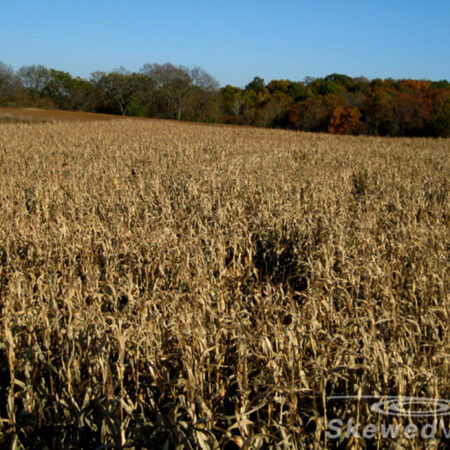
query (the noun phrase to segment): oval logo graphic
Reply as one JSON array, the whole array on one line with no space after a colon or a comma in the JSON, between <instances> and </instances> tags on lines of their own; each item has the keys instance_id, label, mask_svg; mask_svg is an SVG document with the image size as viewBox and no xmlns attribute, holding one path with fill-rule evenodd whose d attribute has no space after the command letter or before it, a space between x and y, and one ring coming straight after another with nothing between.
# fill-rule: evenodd
<instances>
[{"instance_id":1,"label":"oval logo graphic","mask_svg":"<svg viewBox=\"0 0 450 450\"><path fill-rule=\"evenodd\" d=\"M369 409L374 412L389 416L427 417L432 417L450 415L450 401L443 399L422 398L414 397L390 397L372 404Z\"/></svg>"}]
</instances>

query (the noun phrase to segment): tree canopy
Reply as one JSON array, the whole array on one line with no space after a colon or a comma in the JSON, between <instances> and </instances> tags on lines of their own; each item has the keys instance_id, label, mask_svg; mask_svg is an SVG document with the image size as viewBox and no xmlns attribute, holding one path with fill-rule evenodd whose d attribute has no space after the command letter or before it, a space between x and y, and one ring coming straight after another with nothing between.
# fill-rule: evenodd
<instances>
[{"instance_id":1,"label":"tree canopy","mask_svg":"<svg viewBox=\"0 0 450 450\"><path fill-rule=\"evenodd\" d=\"M170 64L145 63L139 72L131 72L122 67L109 72L99 71L92 73L89 79L74 77L69 73L40 65L23 66L16 72L7 64L0 62L0 104L90 111L132 116L141 116L185 120L241 124L343 134L357 134L403 136L450 136L450 83L446 80L439 81L379 79L369 80L363 77L354 78L343 74L334 73L322 78L305 77L302 81L280 79L267 82L257 75L244 88L228 85L221 87L212 75L197 66L191 68Z\"/></svg>"}]
</instances>

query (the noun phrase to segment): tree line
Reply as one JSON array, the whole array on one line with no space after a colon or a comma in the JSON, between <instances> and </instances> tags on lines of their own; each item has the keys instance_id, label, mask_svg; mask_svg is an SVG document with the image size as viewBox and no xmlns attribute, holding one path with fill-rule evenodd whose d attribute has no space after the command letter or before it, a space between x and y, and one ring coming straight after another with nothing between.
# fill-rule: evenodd
<instances>
[{"instance_id":1,"label":"tree line","mask_svg":"<svg viewBox=\"0 0 450 450\"><path fill-rule=\"evenodd\" d=\"M36 65L25 66L16 71L0 61L0 106L25 106L117 114L121 115L261 126L340 134L360 134L390 136L450 136L450 84L447 80L437 81L402 79L372 79L335 74L319 78L306 77L303 81L273 80L267 83L261 77L256 77L243 88L227 85L221 88L214 77L199 67L188 68L171 64L145 64L139 72L131 72L123 68L108 72L100 71L92 73L89 79L73 76L67 72Z\"/></svg>"}]
</instances>

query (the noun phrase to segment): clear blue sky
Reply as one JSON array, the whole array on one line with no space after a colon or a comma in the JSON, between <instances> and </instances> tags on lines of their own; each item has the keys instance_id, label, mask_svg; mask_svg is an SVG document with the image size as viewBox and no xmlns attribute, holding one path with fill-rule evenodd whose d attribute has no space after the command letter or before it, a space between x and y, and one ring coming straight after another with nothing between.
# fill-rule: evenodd
<instances>
[{"instance_id":1,"label":"clear blue sky","mask_svg":"<svg viewBox=\"0 0 450 450\"><path fill-rule=\"evenodd\" d=\"M430 79L450 79L450 0L241 0L184 0L147 1L141 0L34 0L0 0L0 60L18 69L22 65L38 63L87 78L94 70L110 70L123 66L135 72L148 62L199 65L216 77L220 83L243 86L257 74L267 80L284 78L301 81L305 76L323 76L336 72L355 76Z\"/></svg>"}]
</instances>

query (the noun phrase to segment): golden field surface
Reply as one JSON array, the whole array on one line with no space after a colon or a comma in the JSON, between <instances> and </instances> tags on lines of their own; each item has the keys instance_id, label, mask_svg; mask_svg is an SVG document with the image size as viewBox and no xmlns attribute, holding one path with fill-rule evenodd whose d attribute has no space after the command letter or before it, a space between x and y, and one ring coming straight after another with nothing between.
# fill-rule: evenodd
<instances>
[{"instance_id":1,"label":"golden field surface","mask_svg":"<svg viewBox=\"0 0 450 450\"><path fill-rule=\"evenodd\" d=\"M448 289L450 140L345 137L274 130L203 125L152 120L118 120L107 122L72 122L0 125L0 446L20 448L337 448L445 448L449 415L440 418L434 439L383 438L378 428L372 440L349 436L334 441L325 433L332 418L368 424L393 423L405 427L412 418L376 415L365 400L331 401L330 396L411 396L438 399L450 399L449 293Z\"/></svg>"}]
</instances>

